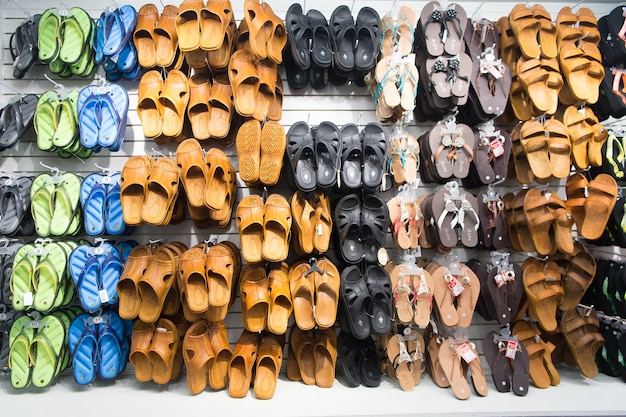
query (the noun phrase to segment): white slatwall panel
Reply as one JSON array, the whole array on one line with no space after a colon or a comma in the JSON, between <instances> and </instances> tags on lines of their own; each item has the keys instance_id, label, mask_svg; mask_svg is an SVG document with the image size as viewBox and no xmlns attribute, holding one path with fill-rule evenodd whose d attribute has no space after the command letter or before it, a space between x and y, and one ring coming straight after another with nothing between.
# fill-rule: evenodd
<instances>
[{"instance_id":1,"label":"white slatwall panel","mask_svg":"<svg viewBox=\"0 0 626 417\"><path fill-rule=\"evenodd\" d=\"M166 154L175 152L176 144L160 146L144 137L139 118L136 111L138 82L121 81L122 85L129 91L130 105L125 142L121 150L114 154L105 149L99 154L85 161L61 159L55 154L39 151L34 133L28 134L19 145L0 154L0 168L7 171L46 172L39 162L83 175L98 171L95 164L120 171L129 155L151 154L153 149ZM310 88L296 92L290 91L282 70L285 94L282 123L287 131L295 121L305 120L312 126L324 121L331 121L340 126L350 122L362 125L377 120L371 95L367 88L360 88L353 85L338 87L330 85L322 91L316 91ZM64 8L62 2L54 0L39 1L33 0L19 0L19 7L14 1L0 0L0 31L0 106L4 106L14 94L14 89L24 93L40 93L54 87L43 75L50 74L45 65L35 65L22 80L12 80L12 60L8 47L10 34L25 17L23 9L32 14L41 12L48 7ZM239 241L235 221L226 229L216 229L196 230L191 221L187 220L180 225L163 227L143 226L137 228L131 238L143 244L149 240L164 237L191 245L212 235L219 235L219 240ZM487 0L483 1L459 1L469 16L483 17L496 21L500 16L507 15L516 2ZM407 5L416 10L418 16L426 1L357 0L344 2L352 8L355 17L360 8L367 5L376 9L381 16L390 11L395 12L402 5ZM240 302L236 301L226 320L231 343L235 343L242 329ZM111 2L104 0L66 0L66 5L83 7L93 18L97 18L105 7L109 6ZM468 331L470 338L476 341L481 340L484 334L496 326L477 317ZM339 2L329 0L303 1L303 9L317 8L328 18ZM599 17L611 11L618 2L612 1L589 0L583 5L592 9ZM61 79L55 78L69 90L79 90L91 81L79 78ZM475 257L485 260L489 256L486 251L455 249L461 260ZM269 2L277 15L283 18L292 2L287 0L274 0ZM567 2L549 0L542 3L555 19L558 12L565 5L573 6ZM419 124L412 123L407 129L417 136L431 127L433 123ZM243 18L243 0L232 0L235 17L238 21ZM237 200L251 193L260 191L248 189L240 179ZM236 151L234 144L223 148L237 168ZM283 180L271 190L291 195ZM149 0L125 0L118 4L132 4L137 9ZM502 193L519 187L513 182L508 182L498 188ZM423 194L432 191L435 185L420 186ZM564 198L563 184L552 184ZM424 251L424 256L430 258L438 256L434 251ZM347 408L341 408L336 414L347 415L351 414ZM518 253L514 258L521 262L527 255ZM396 385L383 384L389 389L399 390ZM161 11L164 6L156 0L155 3ZM393 190L383 195L391 198ZM481 343L477 343L478 349L482 353ZM406 410L411 413L416 410L411 407ZM392 248L391 238L387 241ZM163 4L171 3L163 0Z\"/></svg>"}]
</instances>

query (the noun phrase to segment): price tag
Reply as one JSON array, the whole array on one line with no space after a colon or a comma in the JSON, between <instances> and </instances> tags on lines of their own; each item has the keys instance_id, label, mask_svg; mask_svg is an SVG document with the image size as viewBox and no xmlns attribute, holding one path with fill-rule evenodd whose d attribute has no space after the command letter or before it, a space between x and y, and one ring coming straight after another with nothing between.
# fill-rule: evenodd
<instances>
[{"instance_id":1,"label":"price tag","mask_svg":"<svg viewBox=\"0 0 626 417\"><path fill-rule=\"evenodd\" d=\"M40 324L38 320L34 320L29 323L29 327L34 329L38 329Z\"/></svg>"},{"instance_id":2,"label":"price tag","mask_svg":"<svg viewBox=\"0 0 626 417\"><path fill-rule=\"evenodd\" d=\"M94 254L96 255L100 255L104 254L104 249L101 247L98 247L94 248Z\"/></svg>"},{"instance_id":3,"label":"price tag","mask_svg":"<svg viewBox=\"0 0 626 417\"><path fill-rule=\"evenodd\" d=\"M487 70L494 78L499 79L503 77L503 75L496 67L496 66L490 64L486 66Z\"/></svg>"},{"instance_id":4,"label":"price tag","mask_svg":"<svg viewBox=\"0 0 626 417\"><path fill-rule=\"evenodd\" d=\"M515 359L516 354L517 350L518 342L514 340L509 340L507 344L507 348L505 354L506 358L513 359L511 360Z\"/></svg>"},{"instance_id":5,"label":"price tag","mask_svg":"<svg viewBox=\"0 0 626 417\"><path fill-rule=\"evenodd\" d=\"M446 283L453 295L455 297L459 296L464 290L465 289L461 283L453 276L451 276Z\"/></svg>"},{"instance_id":6,"label":"price tag","mask_svg":"<svg viewBox=\"0 0 626 417\"><path fill-rule=\"evenodd\" d=\"M492 141L491 140L490 144L494 157L498 158L503 156L505 152L502 143L497 139L496 139Z\"/></svg>"},{"instance_id":7,"label":"price tag","mask_svg":"<svg viewBox=\"0 0 626 417\"><path fill-rule=\"evenodd\" d=\"M322 236L323 234L323 227L320 223L318 226L317 224L317 234L318 236Z\"/></svg>"},{"instance_id":8,"label":"price tag","mask_svg":"<svg viewBox=\"0 0 626 417\"><path fill-rule=\"evenodd\" d=\"M27 292L23 294L23 303L25 307L28 307L33 305L33 293L31 292Z\"/></svg>"},{"instance_id":9,"label":"price tag","mask_svg":"<svg viewBox=\"0 0 626 417\"><path fill-rule=\"evenodd\" d=\"M167 331L167 329L162 327L157 327L156 330L157 331L161 333L166 333Z\"/></svg>"},{"instance_id":10,"label":"price tag","mask_svg":"<svg viewBox=\"0 0 626 417\"><path fill-rule=\"evenodd\" d=\"M101 303L108 303L109 301L109 299L107 291L104 289L103 289L99 291L99 295Z\"/></svg>"},{"instance_id":11,"label":"price tag","mask_svg":"<svg viewBox=\"0 0 626 417\"><path fill-rule=\"evenodd\" d=\"M111 182L111 177L107 176L106 176L102 178L101 181L104 184L110 184Z\"/></svg>"},{"instance_id":12,"label":"price tag","mask_svg":"<svg viewBox=\"0 0 626 417\"><path fill-rule=\"evenodd\" d=\"M463 343L461 344L456 346L457 351L466 362L469 363L478 357L476 355L469 346L468 343Z\"/></svg>"},{"instance_id":13,"label":"price tag","mask_svg":"<svg viewBox=\"0 0 626 417\"><path fill-rule=\"evenodd\" d=\"M93 321L94 324L100 324L104 322L103 318L100 316L96 316L98 317L93 317L92 321Z\"/></svg>"},{"instance_id":14,"label":"price tag","mask_svg":"<svg viewBox=\"0 0 626 417\"><path fill-rule=\"evenodd\" d=\"M63 10L59 10L58 13L60 16L67 17L69 14L68 10L67 10L61 9Z\"/></svg>"},{"instance_id":15,"label":"price tag","mask_svg":"<svg viewBox=\"0 0 626 417\"><path fill-rule=\"evenodd\" d=\"M499 272L494 276L494 280L499 288L506 284L507 280L505 274L501 272Z\"/></svg>"}]
</instances>

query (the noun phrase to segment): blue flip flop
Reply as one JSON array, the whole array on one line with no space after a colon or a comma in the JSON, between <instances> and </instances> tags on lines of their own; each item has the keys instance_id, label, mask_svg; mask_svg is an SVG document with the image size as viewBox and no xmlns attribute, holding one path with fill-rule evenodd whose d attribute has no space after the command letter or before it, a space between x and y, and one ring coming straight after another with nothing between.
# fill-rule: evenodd
<instances>
[{"instance_id":1,"label":"blue flip flop","mask_svg":"<svg viewBox=\"0 0 626 417\"><path fill-rule=\"evenodd\" d=\"M105 379L112 379L118 376L120 372L124 369L129 348L127 339L125 336L126 323L114 312L107 312L108 320L98 325L99 362L98 371L99 376Z\"/></svg>"},{"instance_id":2,"label":"blue flip flop","mask_svg":"<svg viewBox=\"0 0 626 417\"><path fill-rule=\"evenodd\" d=\"M105 15L103 14L96 20L94 29L93 38L93 48L95 53L94 58L95 64L102 64L105 60L105 56L103 51L105 39Z\"/></svg>"},{"instance_id":3,"label":"blue flip flop","mask_svg":"<svg viewBox=\"0 0 626 417\"><path fill-rule=\"evenodd\" d=\"M84 210L88 198L94 186L102 181L103 175L99 173L91 173L84 178L81 185L80 196L80 202Z\"/></svg>"},{"instance_id":4,"label":"blue flip flop","mask_svg":"<svg viewBox=\"0 0 626 417\"><path fill-rule=\"evenodd\" d=\"M100 290L102 295L106 294L106 304L113 305L118 304L119 298L117 291L117 285L125 265L121 261L120 256L116 248L113 248L107 256L103 257L99 257L100 267ZM100 299L104 301L104 296Z\"/></svg>"},{"instance_id":5,"label":"blue flip flop","mask_svg":"<svg viewBox=\"0 0 626 417\"><path fill-rule=\"evenodd\" d=\"M100 134L98 139L98 143L106 147L111 147L115 145L118 150L122 143L117 144L124 138L126 127L126 123L129 106L129 99L127 90L122 86L118 84L111 84L105 87L107 94L103 96L102 101L103 105L102 110L102 122Z\"/></svg>"},{"instance_id":6,"label":"blue flip flop","mask_svg":"<svg viewBox=\"0 0 626 417\"><path fill-rule=\"evenodd\" d=\"M126 42L126 43L120 52L117 56L117 69L122 72L128 72L133 70L138 62L137 51L133 42L130 40Z\"/></svg>"},{"instance_id":7,"label":"blue flip flop","mask_svg":"<svg viewBox=\"0 0 626 417\"><path fill-rule=\"evenodd\" d=\"M105 41L103 47L103 54L110 56L117 55L128 41L132 35L137 21L138 15L136 10L131 5L125 5L117 9L108 8L104 15L105 25Z\"/></svg>"},{"instance_id":8,"label":"blue flip flop","mask_svg":"<svg viewBox=\"0 0 626 417\"><path fill-rule=\"evenodd\" d=\"M70 273L83 308L87 311L94 311L101 307L102 303L100 298L99 287L100 266L96 256L92 254L93 249L87 245L81 245L72 251L69 262L70 266Z\"/></svg>"},{"instance_id":9,"label":"blue flip flop","mask_svg":"<svg viewBox=\"0 0 626 417\"><path fill-rule=\"evenodd\" d=\"M98 338L95 326L91 326L91 317L87 312L76 317L72 322L69 329L68 343L72 360L74 378L77 383L83 385L93 382L96 376L96 368L98 360Z\"/></svg>"},{"instance_id":10,"label":"blue flip flop","mask_svg":"<svg viewBox=\"0 0 626 417\"><path fill-rule=\"evenodd\" d=\"M125 233L127 228L124 220L120 197L121 193L121 173L115 173L109 177L110 181L106 186L107 190L107 194L105 218L105 222L106 232L111 235L121 235Z\"/></svg>"},{"instance_id":11,"label":"blue flip flop","mask_svg":"<svg viewBox=\"0 0 626 417\"><path fill-rule=\"evenodd\" d=\"M104 184L97 183L93 187L89 195L83 208L84 212L84 224L86 233L92 236L97 236L103 234L105 230L105 212L107 196L106 187Z\"/></svg>"},{"instance_id":12,"label":"blue flip flop","mask_svg":"<svg viewBox=\"0 0 626 417\"><path fill-rule=\"evenodd\" d=\"M97 140L100 129L100 102L98 90L99 87L94 85L88 85L80 91L77 101L78 122L80 137L80 142L83 147L91 149L97 146Z\"/></svg>"}]
</instances>

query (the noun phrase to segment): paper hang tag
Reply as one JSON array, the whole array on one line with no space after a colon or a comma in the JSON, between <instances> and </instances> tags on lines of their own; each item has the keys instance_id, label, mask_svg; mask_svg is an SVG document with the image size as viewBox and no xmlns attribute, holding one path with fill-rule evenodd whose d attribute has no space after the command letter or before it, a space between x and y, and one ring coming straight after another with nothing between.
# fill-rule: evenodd
<instances>
[{"instance_id":1,"label":"paper hang tag","mask_svg":"<svg viewBox=\"0 0 626 417\"><path fill-rule=\"evenodd\" d=\"M99 291L99 297L102 304L110 302L107 291L104 289L103 289Z\"/></svg>"},{"instance_id":2,"label":"paper hang tag","mask_svg":"<svg viewBox=\"0 0 626 417\"><path fill-rule=\"evenodd\" d=\"M466 363L470 363L472 361L477 358L476 354L472 351L468 343L464 343L457 345L456 348L458 352L465 361Z\"/></svg>"},{"instance_id":3,"label":"paper hang tag","mask_svg":"<svg viewBox=\"0 0 626 417\"><path fill-rule=\"evenodd\" d=\"M25 292L23 295L23 303L24 307L29 307L33 305L33 293L31 292Z\"/></svg>"},{"instance_id":4,"label":"paper hang tag","mask_svg":"<svg viewBox=\"0 0 626 417\"><path fill-rule=\"evenodd\" d=\"M492 141L491 140L490 144L494 157L497 158L501 157L505 154L504 148L500 140L496 139Z\"/></svg>"},{"instance_id":5,"label":"paper hang tag","mask_svg":"<svg viewBox=\"0 0 626 417\"><path fill-rule=\"evenodd\" d=\"M455 297L459 296L464 290L465 289L462 284L458 281L456 277L452 276L451 277L446 283L453 295Z\"/></svg>"},{"instance_id":6,"label":"paper hang tag","mask_svg":"<svg viewBox=\"0 0 626 417\"><path fill-rule=\"evenodd\" d=\"M507 281L505 273L499 272L494 276L494 279L496 283L498 288L499 288L506 284Z\"/></svg>"},{"instance_id":7,"label":"paper hang tag","mask_svg":"<svg viewBox=\"0 0 626 417\"><path fill-rule=\"evenodd\" d=\"M505 357L514 360L516 355L518 344L518 342L514 340L509 340L507 343L507 347L505 355Z\"/></svg>"}]
</instances>

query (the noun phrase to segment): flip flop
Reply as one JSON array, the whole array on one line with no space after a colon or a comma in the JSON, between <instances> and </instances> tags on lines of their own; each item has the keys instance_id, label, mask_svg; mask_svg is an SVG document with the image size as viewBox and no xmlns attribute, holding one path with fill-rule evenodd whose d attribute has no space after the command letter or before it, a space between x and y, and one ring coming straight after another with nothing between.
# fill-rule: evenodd
<instances>
[{"instance_id":1,"label":"flip flop","mask_svg":"<svg viewBox=\"0 0 626 417\"><path fill-rule=\"evenodd\" d=\"M5 187L0 195L0 206L2 211L0 221L0 231L3 235L10 236L19 232L22 223L24 222L30 211L30 189L32 185L32 179L27 177L21 177L14 180L10 179L3 182Z\"/></svg>"},{"instance_id":2,"label":"flip flop","mask_svg":"<svg viewBox=\"0 0 626 417\"><path fill-rule=\"evenodd\" d=\"M58 93L54 90L50 90L43 93L39 98L36 109L33 122L35 131L37 135L37 145L41 150L48 151L54 150L53 138L57 127L56 114L56 109L61 99Z\"/></svg>"},{"instance_id":3,"label":"flip flop","mask_svg":"<svg viewBox=\"0 0 626 417\"><path fill-rule=\"evenodd\" d=\"M387 356L390 362L393 367L395 376L398 380L401 388L405 391L411 391L415 388L415 383L413 378L412 363L408 352L407 345L402 335L394 334L389 340L387 344Z\"/></svg>"},{"instance_id":4,"label":"flip flop","mask_svg":"<svg viewBox=\"0 0 626 417\"><path fill-rule=\"evenodd\" d=\"M25 388L29 386L31 382L31 376L32 372L30 352L30 346L35 335L35 328L31 326L32 319L28 316L23 316L15 320L11 328L9 335L9 343L10 347L8 364L11 371L11 383L14 388Z\"/></svg>"},{"instance_id":5,"label":"flip flop","mask_svg":"<svg viewBox=\"0 0 626 417\"><path fill-rule=\"evenodd\" d=\"M39 260L33 271L33 307L40 312L48 312L59 305L55 304L65 280L65 273L68 260L68 256L63 247L54 242L46 245L43 249L44 255Z\"/></svg>"},{"instance_id":6,"label":"flip flop","mask_svg":"<svg viewBox=\"0 0 626 417\"><path fill-rule=\"evenodd\" d=\"M9 42L11 54L14 61L13 77L17 79L21 79L35 63L38 58L38 30L41 14L36 14L29 17L18 26L12 35Z\"/></svg>"},{"instance_id":7,"label":"flip flop","mask_svg":"<svg viewBox=\"0 0 626 417\"><path fill-rule=\"evenodd\" d=\"M119 8L110 7L103 13L105 26L105 36L104 43L102 48L104 55L110 56L114 56L118 54L130 40L138 20L138 14L134 7L128 5L124 5Z\"/></svg>"},{"instance_id":8,"label":"flip flop","mask_svg":"<svg viewBox=\"0 0 626 417\"><path fill-rule=\"evenodd\" d=\"M72 7L59 23L57 33L62 33L62 39L58 39L57 42L60 42L59 57L65 64L73 65L79 61L86 46L90 46L94 24L92 19L84 9L77 7Z\"/></svg>"},{"instance_id":9,"label":"flip flop","mask_svg":"<svg viewBox=\"0 0 626 417\"><path fill-rule=\"evenodd\" d=\"M104 379L113 379L117 377L125 367L129 350L128 340L126 336L126 324L116 313L109 311L104 316L108 318L103 322L98 324L98 375Z\"/></svg>"},{"instance_id":10,"label":"flip flop","mask_svg":"<svg viewBox=\"0 0 626 417\"><path fill-rule=\"evenodd\" d=\"M80 142L83 147L89 148L93 148L97 145L97 141L100 129L101 120L100 119L100 101L98 95L98 87L94 85L90 85L83 88L80 92L77 99L78 122L80 135Z\"/></svg>"},{"instance_id":11,"label":"flip flop","mask_svg":"<svg viewBox=\"0 0 626 417\"><path fill-rule=\"evenodd\" d=\"M75 143L79 132L78 123L77 101L79 93L79 91L74 90L67 94L66 98L60 101L55 109L55 129L54 134L52 137L52 143L56 148L65 149L70 148Z\"/></svg>"},{"instance_id":12,"label":"flip flop","mask_svg":"<svg viewBox=\"0 0 626 417\"><path fill-rule=\"evenodd\" d=\"M65 173L61 175L62 181L51 193L50 199L55 202L54 210L50 222L50 233L57 236L62 236L68 234L73 234L80 226L80 206L79 202L80 198L80 188L82 179L73 173Z\"/></svg>"},{"instance_id":13,"label":"flip flop","mask_svg":"<svg viewBox=\"0 0 626 417\"><path fill-rule=\"evenodd\" d=\"M75 285L82 306L88 311L95 311L102 306L102 302L100 295L100 288L99 284L100 276L100 265L95 255L92 255L94 249L85 245L81 245L71 253L69 258L70 274Z\"/></svg>"},{"instance_id":14,"label":"flip flop","mask_svg":"<svg viewBox=\"0 0 626 417\"><path fill-rule=\"evenodd\" d=\"M100 146L113 148L114 144L119 149L125 135L126 125L126 118L129 107L129 101L128 94L125 88L118 84L111 84L105 87L105 93L101 94L100 105L100 118L101 122L97 142Z\"/></svg>"},{"instance_id":15,"label":"flip flop","mask_svg":"<svg viewBox=\"0 0 626 417\"><path fill-rule=\"evenodd\" d=\"M63 321L54 315L49 315L43 317L40 321L38 329L30 345L30 355L34 363L31 378L33 385L40 388L46 387L50 385L59 372L63 354L67 342L66 338L67 328Z\"/></svg>"},{"instance_id":16,"label":"flip flop","mask_svg":"<svg viewBox=\"0 0 626 417\"><path fill-rule=\"evenodd\" d=\"M90 324L88 320L93 318L89 314L85 313L75 318L70 325L68 335L68 345L72 359L72 363L74 378L77 383L81 385L85 385L94 381L96 377L96 367L98 359L98 338L95 326Z\"/></svg>"},{"instance_id":17,"label":"flip flop","mask_svg":"<svg viewBox=\"0 0 626 417\"><path fill-rule=\"evenodd\" d=\"M34 117L39 99L35 94L29 94L24 96L19 95L17 100L13 100L10 104L5 107L2 113L2 119L4 126L0 133L0 147L5 148L10 148L16 145L24 135L28 132L34 121ZM5 121L8 120L8 126Z\"/></svg>"},{"instance_id":18,"label":"flip flop","mask_svg":"<svg viewBox=\"0 0 626 417\"><path fill-rule=\"evenodd\" d=\"M124 268L123 264L121 261L120 256L115 247L110 247L108 255L99 257L100 270L99 283L99 292L104 304L113 305L117 304L119 300L117 289L117 285ZM102 296L106 293L106 298Z\"/></svg>"},{"instance_id":19,"label":"flip flop","mask_svg":"<svg viewBox=\"0 0 626 417\"><path fill-rule=\"evenodd\" d=\"M107 191L105 217L105 229L108 235L121 235L126 233L127 229L123 215L123 209L121 203L121 195L120 174L115 174L110 178L114 179L108 184L106 184Z\"/></svg>"},{"instance_id":20,"label":"flip flop","mask_svg":"<svg viewBox=\"0 0 626 417\"><path fill-rule=\"evenodd\" d=\"M41 62L45 64L49 63L55 60L59 53L59 42L57 37L57 33L62 20L63 19L56 8L51 8L44 11L39 21L38 30L38 36L37 40L38 44L38 57Z\"/></svg>"}]
</instances>

